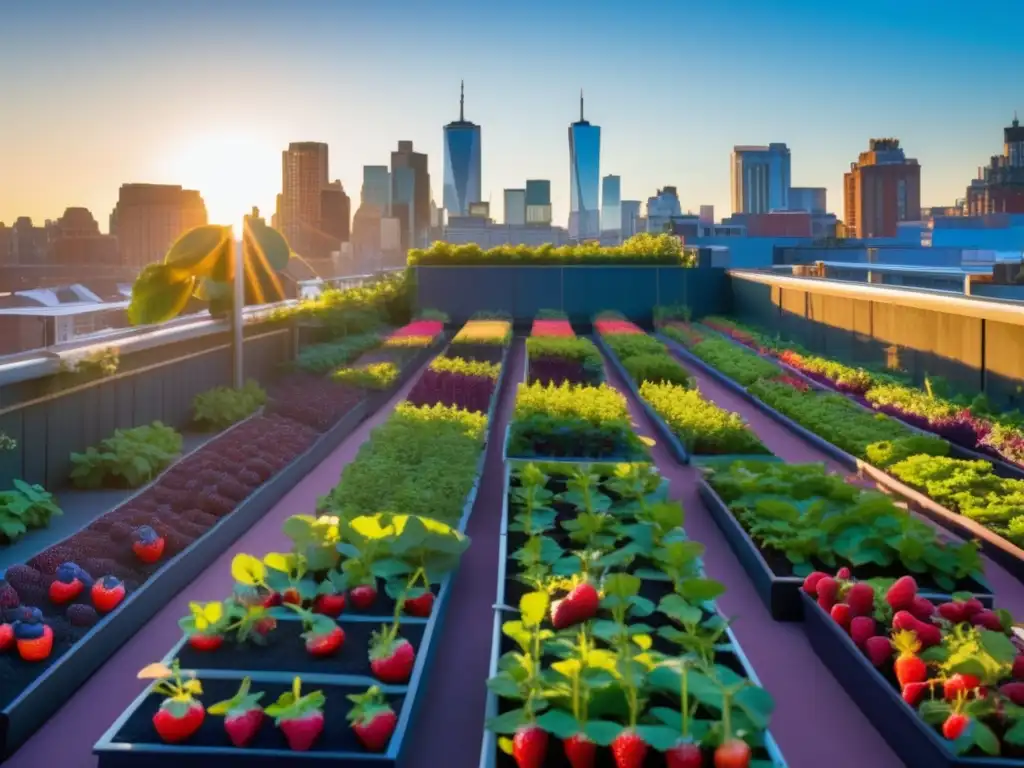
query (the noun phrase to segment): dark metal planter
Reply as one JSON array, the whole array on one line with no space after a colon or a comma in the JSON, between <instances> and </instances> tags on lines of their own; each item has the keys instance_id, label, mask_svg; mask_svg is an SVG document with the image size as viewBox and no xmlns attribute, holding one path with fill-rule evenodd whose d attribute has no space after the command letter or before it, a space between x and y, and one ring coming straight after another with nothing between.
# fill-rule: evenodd
<instances>
[{"instance_id":1,"label":"dark metal planter","mask_svg":"<svg viewBox=\"0 0 1024 768\"><path fill-rule=\"evenodd\" d=\"M421 698L418 693L426 688L437 643L432 641L443 629L452 580L459 574L457 569L442 580L433 611L428 619L403 618L403 624L423 627L412 675L407 686L381 686L385 693L400 695L402 700L397 727L386 753L372 754L357 750L345 752L312 750L301 754L284 749L240 750L229 745L222 748L175 746L155 742L129 744L117 741L118 734L135 711L145 704L149 689L139 696L93 747L101 768L126 768L138 765L139 755L146 754L147 764L157 768L177 768L184 763L205 768L241 768L253 765L289 765L295 762L333 762L359 768L374 766L397 767ZM375 682L371 678L359 675L315 675L300 675L311 690L320 685L349 686L349 693L360 693ZM294 672L252 672L219 670L197 670L200 679L240 679L249 673L255 682L291 682ZM489 430L477 466L477 477L466 495L457 529L464 532L475 502L483 470ZM500 398L508 352L506 347L502 357L502 371L497 381L488 412L490 428ZM340 622L375 624L391 618L342 614ZM185 642L181 640L166 658L171 660ZM343 647L341 654L366 650Z\"/></svg>"},{"instance_id":2,"label":"dark metal planter","mask_svg":"<svg viewBox=\"0 0 1024 768\"><path fill-rule=\"evenodd\" d=\"M1024 550L976 522L943 506L884 471L844 451L763 402L738 383L701 360L677 343L659 334L659 338L671 347L674 353L688 364L697 368L820 451L848 469L870 479L883 488L905 500L912 510L962 539L976 539L980 541L982 552L1018 579L1024 582Z\"/></svg>"},{"instance_id":3,"label":"dark metal planter","mask_svg":"<svg viewBox=\"0 0 1024 768\"><path fill-rule=\"evenodd\" d=\"M755 590L774 619L780 621L799 621L804 618L802 586L804 579L796 576L779 576L775 574L748 533L736 519L725 503L705 479L699 481L699 492L710 514L753 584ZM986 591L974 591L976 597L987 607L992 608L995 596ZM946 601L949 595L922 590L921 594L931 600Z\"/></svg>"},{"instance_id":4,"label":"dark metal planter","mask_svg":"<svg viewBox=\"0 0 1024 768\"><path fill-rule=\"evenodd\" d=\"M856 646L848 635L809 596L803 595L805 617L804 629L813 650L883 738L908 768L1018 768L1024 763L1019 759L956 756L947 746L944 739L901 699L901 695Z\"/></svg>"},{"instance_id":5,"label":"dark metal planter","mask_svg":"<svg viewBox=\"0 0 1024 768\"><path fill-rule=\"evenodd\" d=\"M112 613L104 617L69 650L0 711L0 744L2 757L8 757L54 714L68 697L75 691L112 655L182 589L192 581L333 451L371 414L364 399L321 436L303 453L257 489L183 551L163 564ZM393 395L436 350L436 344L423 350L410 362L391 389Z\"/></svg>"}]
</instances>

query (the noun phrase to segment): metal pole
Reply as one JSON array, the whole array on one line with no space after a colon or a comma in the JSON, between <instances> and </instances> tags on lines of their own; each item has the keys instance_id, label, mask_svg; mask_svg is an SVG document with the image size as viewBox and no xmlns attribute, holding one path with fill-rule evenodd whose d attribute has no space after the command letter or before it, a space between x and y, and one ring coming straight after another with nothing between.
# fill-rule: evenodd
<instances>
[{"instance_id":1,"label":"metal pole","mask_svg":"<svg viewBox=\"0 0 1024 768\"><path fill-rule=\"evenodd\" d=\"M244 363L243 356L244 336L243 331L244 279L244 247L245 223L244 218L239 240L235 244L235 266L233 284L232 320L233 340L232 344L233 356L233 384L236 389L241 389L244 384Z\"/></svg>"}]
</instances>

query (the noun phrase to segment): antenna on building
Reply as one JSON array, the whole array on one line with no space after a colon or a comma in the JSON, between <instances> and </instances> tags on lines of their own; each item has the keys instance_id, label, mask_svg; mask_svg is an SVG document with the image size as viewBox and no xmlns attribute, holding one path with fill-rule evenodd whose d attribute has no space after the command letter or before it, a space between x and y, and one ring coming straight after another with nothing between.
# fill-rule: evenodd
<instances>
[{"instance_id":1,"label":"antenna on building","mask_svg":"<svg viewBox=\"0 0 1024 768\"><path fill-rule=\"evenodd\" d=\"M460 122L464 122L464 80L460 82Z\"/></svg>"},{"instance_id":2,"label":"antenna on building","mask_svg":"<svg viewBox=\"0 0 1024 768\"><path fill-rule=\"evenodd\" d=\"M581 87L580 96L580 122L584 122L584 99L583 90Z\"/></svg>"}]
</instances>

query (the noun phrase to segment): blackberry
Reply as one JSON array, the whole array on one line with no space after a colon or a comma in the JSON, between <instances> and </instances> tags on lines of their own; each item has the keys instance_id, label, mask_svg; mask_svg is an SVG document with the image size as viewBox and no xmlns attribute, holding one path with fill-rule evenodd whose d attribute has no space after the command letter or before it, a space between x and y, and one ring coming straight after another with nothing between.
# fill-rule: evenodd
<instances>
[{"instance_id":1,"label":"blackberry","mask_svg":"<svg viewBox=\"0 0 1024 768\"><path fill-rule=\"evenodd\" d=\"M38 570L42 574L49 576L53 575L61 564L70 560L74 560L75 554L70 549L61 545L50 548L30 559L26 564Z\"/></svg>"},{"instance_id":2,"label":"blackberry","mask_svg":"<svg viewBox=\"0 0 1024 768\"><path fill-rule=\"evenodd\" d=\"M16 588L20 601L22 606L36 607L41 609L49 607L49 602L48 587L37 584Z\"/></svg>"},{"instance_id":3,"label":"blackberry","mask_svg":"<svg viewBox=\"0 0 1024 768\"><path fill-rule=\"evenodd\" d=\"M228 476L217 485L218 493L229 500L236 502L242 501L249 495L249 491L243 483L236 479Z\"/></svg>"},{"instance_id":4,"label":"blackberry","mask_svg":"<svg viewBox=\"0 0 1024 768\"><path fill-rule=\"evenodd\" d=\"M210 514L199 509L193 509L184 513L182 517L190 523L195 525L202 526L204 530L208 529L216 523L218 518Z\"/></svg>"},{"instance_id":5,"label":"blackberry","mask_svg":"<svg viewBox=\"0 0 1024 768\"><path fill-rule=\"evenodd\" d=\"M71 625L81 627L90 627L97 623L99 618L97 613L93 607L85 604L73 604L66 610L66 617Z\"/></svg>"},{"instance_id":6,"label":"blackberry","mask_svg":"<svg viewBox=\"0 0 1024 768\"><path fill-rule=\"evenodd\" d=\"M232 512L235 506L235 502L215 492L213 493L205 492L199 496L199 508L205 512L219 518Z\"/></svg>"},{"instance_id":7,"label":"blackberry","mask_svg":"<svg viewBox=\"0 0 1024 768\"><path fill-rule=\"evenodd\" d=\"M0 610L4 610L18 607L20 604L20 599L16 590L9 584L0 582Z\"/></svg>"},{"instance_id":8,"label":"blackberry","mask_svg":"<svg viewBox=\"0 0 1024 768\"><path fill-rule=\"evenodd\" d=\"M43 576L36 569L24 564L17 564L9 567L5 573L5 579L9 585L19 590L24 586L31 586L43 583Z\"/></svg>"},{"instance_id":9,"label":"blackberry","mask_svg":"<svg viewBox=\"0 0 1024 768\"><path fill-rule=\"evenodd\" d=\"M112 525L109 530L109 537L111 541L117 543L130 542L132 538L134 529L128 522L117 522Z\"/></svg>"}]
</instances>

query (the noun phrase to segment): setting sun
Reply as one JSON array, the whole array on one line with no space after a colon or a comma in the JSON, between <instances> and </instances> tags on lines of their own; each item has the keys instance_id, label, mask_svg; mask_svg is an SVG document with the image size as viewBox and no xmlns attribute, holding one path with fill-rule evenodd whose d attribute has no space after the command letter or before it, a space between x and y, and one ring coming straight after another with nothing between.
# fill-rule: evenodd
<instances>
[{"instance_id":1,"label":"setting sun","mask_svg":"<svg viewBox=\"0 0 1024 768\"><path fill-rule=\"evenodd\" d=\"M206 203L210 223L231 225L239 223L243 215L249 212L253 206L258 206L268 221L273 211L276 189L280 184L280 150L271 143L257 140L251 137L224 134L198 138L181 146L177 152L171 151L168 157L169 166L165 170L168 178L174 178L187 188L200 190Z\"/></svg>"}]
</instances>

